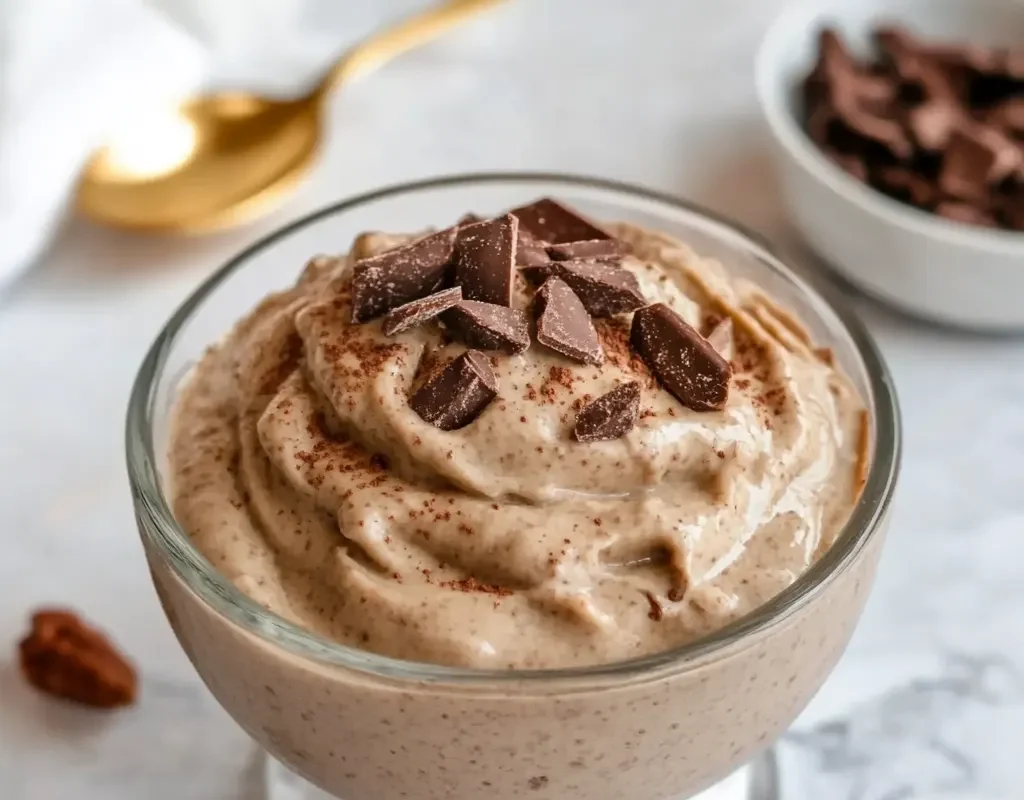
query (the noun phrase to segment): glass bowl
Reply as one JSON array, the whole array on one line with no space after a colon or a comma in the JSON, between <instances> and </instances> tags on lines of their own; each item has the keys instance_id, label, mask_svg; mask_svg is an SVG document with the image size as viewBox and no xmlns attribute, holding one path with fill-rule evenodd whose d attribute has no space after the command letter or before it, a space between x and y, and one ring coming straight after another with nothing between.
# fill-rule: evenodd
<instances>
[{"instance_id":1,"label":"glass bowl","mask_svg":"<svg viewBox=\"0 0 1024 800\"><path fill-rule=\"evenodd\" d=\"M854 316L791 271L758 237L703 209L650 191L598 179L542 174L485 174L447 177L390 187L337 203L286 226L241 253L205 282L170 319L147 354L132 391L127 420L127 461L137 518L156 588L173 629L206 685L237 722L275 757L320 788L346 800L512 798L623 798L647 800L692 796L749 760L783 731L816 691L841 654L855 626L875 572L897 473L900 444L898 410L891 380L872 340ZM371 229L398 231L446 226L469 210L487 215L543 196L554 196L596 218L631 222L681 238L700 254L720 259L733 274L751 278L804 321L819 345L828 346L867 403L871 420L870 466L864 491L847 526L831 549L791 587L745 618L695 643L635 660L578 669L519 671L477 670L408 662L372 654L318 637L255 604L212 567L175 522L163 488L170 413L178 388L207 348L270 292L291 285L311 255L344 252L357 234Z\"/></svg>"}]
</instances>

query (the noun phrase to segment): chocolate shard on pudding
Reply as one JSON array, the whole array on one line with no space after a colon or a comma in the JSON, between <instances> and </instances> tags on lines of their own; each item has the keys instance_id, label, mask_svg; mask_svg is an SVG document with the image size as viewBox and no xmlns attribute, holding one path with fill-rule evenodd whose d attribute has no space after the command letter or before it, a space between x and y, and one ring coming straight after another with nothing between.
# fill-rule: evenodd
<instances>
[{"instance_id":1,"label":"chocolate shard on pudding","mask_svg":"<svg viewBox=\"0 0 1024 800\"><path fill-rule=\"evenodd\" d=\"M447 365L444 369L425 384L409 399L409 406L423 419L441 430L450 431L464 427L473 422L497 395L498 390L496 378L485 356L475 350L467 350Z\"/></svg>"},{"instance_id":2,"label":"chocolate shard on pudding","mask_svg":"<svg viewBox=\"0 0 1024 800\"><path fill-rule=\"evenodd\" d=\"M604 359L604 353L593 324L582 302L565 282L555 276L545 282L535 296L535 312L537 316L537 341L549 348L583 364L600 365Z\"/></svg>"},{"instance_id":3,"label":"chocolate shard on pudding","mask_svg":"<svg viewBox=\"0 0 1024 800\"><path fill-rule=\"evenodd\" d=\"M527 350L530 344L529 327L526 315L523 311L493 304L469 300L463 300L444 313L443 320L459 337L466 345L483 350L494 350L513 354L517 354Z\"/></svg>"},{"instance_id":4,"label":"chocolate shard on pudding","mask_svg":"<svg viewBox=\"0 0 1024 800\"><path fill-rule=\"evenodd\" d=\"M549 245L546 250L551 259L561 261L578 260L620 256L628 254L629 249L625 242L612 238L608 238Z\"/></svg>"},{"instance_id":5,"label":"chocolate shard on pudding","mask_svg":"<svg viewBox=\"0 0 1024 800\"><path fill-rule=\"evenodd\" d=\"M437 317L445 311L459 303L462 299L462 287L456 286L413 301L390 311L382 322L383 333L388 336L392 336L416 326L423 324Z\"/></svg>"},{"instance_id":6,"label":"chocolate shard on pudding","mask_svg":"<svg viewBox=\"0 0 1024 800\"><path fill-rule=\"evenodd\" d=\"M608 317L633 311L644 306L646 302L637 279L633 272L621 268L619 258L572 261L554 261L538 266L520 267L519 271L528 283L542 284L551 277L557 277L569 285L592 317Z\"/></svg>"},{"instance_id":7,"label":"chocolate shard on pudding","mask_svg":"<svg viewBox=\"0 0 1024 800\"><path fill-rule=\"evenodd\" d=\"M551 258L548 252L546 243L533 236L524 226L520 225L518 231L518 236L516 252L516 265L522 267L535 267L544 265L550 262Z\"/></svg>"},{"instance_id":8,"label":"chocolate shard on pudding","mask_svg":"<svg viewBox=\"0 0 1024 800\"><path fill-rule=\"evenodd\" d=\"M727 401L732 370L729 364L708 341L664 303L658 303L639 310L633 317L630 340L633 347L665 388L685 406L697 412L722 409Z\"/></svg>"},{"instance_id":9,"label":"chocolate shard on pudding","mask_svg":"<svg viewBox=\"0 0 1024 800\"><path fill-rule=\"evenodd\" d=\"M545 198L533 203L513 209L511 213L519 219L520 225L526 228L537 239L552 244L557 244L614 238L607 231L553 199Z\"/></svg>"},{"instance_id":10,"label":"chocolate shard on pudding","mask_svg":"<svg viewBox=\"0 0 1024 800\"><path fill-rule=\"evenodd\" d=\"M573 432L573 438L579 442L609 441L622 437L634 427L638 419L641 394L640 384L634 381L619 386L583 407L578 414Z\"/></svg>"},{"instance_id":11,"label":"chocolate shard on pudding","mask_svg":"<svg viewBox=\"0 0 1024 800\"><path fill-rule=\"evenodd\" d=\"M441 288L447 276L454 252L456 229L451 228L422 238L411 243L358 262L353 266L352 283L352 321L358 323L366 322L400 306L430 294Z\"/></svg>"},{"instance_id":12,"label":"chocolate shard on pudding","mask_svg":"<svg viewBox=\"0 0 1024 800\"><path fill-rule=\"evenodd\" d=\"M518 221L511 213L501 217L472 224L459 228L455 246L455 281L461 287L465 299L509 307L512 303L513 278L515 269Z\"/></svg>"}]
</instances>

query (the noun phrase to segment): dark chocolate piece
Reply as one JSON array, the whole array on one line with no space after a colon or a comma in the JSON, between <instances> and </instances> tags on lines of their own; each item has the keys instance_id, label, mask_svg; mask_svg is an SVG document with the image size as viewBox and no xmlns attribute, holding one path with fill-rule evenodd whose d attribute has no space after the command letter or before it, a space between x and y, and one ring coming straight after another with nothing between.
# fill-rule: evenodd
<instances>
[{"instance_id":1,"label":"dark chocolate piece","mask_svg":"<svg viewBox=\"0 0 1024 800\"><path fill-rule=\"evenodd\" d=\"M544 198L528 205L513 209L511 213L517 217L521 225L529 230L534 237L548 243L553 244L612 238L608 232L561 204L549 198Z\"/></svg>"},{"instance_id":2,"label":"dark chocolate piece","mask_svg":"<svg viewBox=\"0 0 1024 800\"><path fill-rule=\"evenodd\" d=\"M618 239L611 238L550 245L546 250L551 259L562 261L620 256L628 254L629 249L626 243Z\"/></svg>"},{"instance_id":3,"label":"dark chocolate piece","mask_svg":"<svg viewBox=\"0 0 1024 800\"><path fill-rule=\"evenodd\" d=\"M914 107L907 112L907 126L915 142L921 149L934 153L942 152L948 145L953 134L964 119L964 114L961 108L954 103L941 101L930 101Z\"/></svg>"},{"instance_id":4,"label":"dark chocolate piece","mask_svg":"<svg viewBox=\"0 0 1024 800\"><path fill-rule=\"evenodd\" d=\"M991 108L986 115L986 122L990 125L997 127L1010 134L1020 137L1024 137L1024 96L1010 98Z\"/></svg>"},{"instance_id":5,"label":"dark chocolate piece","mask_svg":"<svg viewBox=\"0 0 1024 800\"><path fill-rule=\"evenodd\" d=\"M473 421L497 395L497 380L486 357L477 351L469 350L453 360L440 372L413 394L409 402L412 409L423 419L441 430L449 431L464 427Z\"/></svg>"},{"instance_id":6,"label":"dark chocolate piece","mask_svg":"<svg viewBox=\"0 0 1024 800\"><path fill-rule=\"evenodd\" d=\"M843 153L835 150L825 149L825 155L848 174L861 182L866 182L868 178L868 172L867 167L863 158L854 154Z\"/></svg>"},{"instance_id":7,"label":"dark chocolate piece","mask_svg":"<svg viewBox=\"0 0 1024 800\"><path fill-rule=\"evenodd\" d=\"M456 233L454 228L429 235L409 244L357 262L353 267L352 290L352 321L358 323L366 322L395 308L433 293L443 285L452 260Z\"/></svg>"},{"instance_id":8,"label":"dark chocolate piece","mask_svg":"<svg viewBox=\"0 0 1024 800\"><path fill-rule=\"evenodd\" d=\"M462 287L465 299L511 307L518 227L518 221L512 214L460 227L455 245L456 283Z\"/></svg>"},{"instance_id":9,"label":"dark chocolate piece","mask_svg":"<svg viewBox=\"0 0 1024 800\"><path fill-rule=\"evenodd\" d=\"M604 362L604 353L592 322L582 302L566 283L556 276L548 279L537 293L535 299L535 307L537 315L537 340L542 344L572 359L585 364L598 365Z\"/></svg>"},{"instance_id":10,"label":"dark chocolate piece","mask_svg":"<svg viewBox=\"0 0 1024 800\"><path fill-rule=\"evenodd\" d=\"M664 387L685 406L697 411L718 410L726 405L732 372L730 364L716 351L714 347L667 305L660 303L640 309L633 317L630 340L633 347Z\"/></svg>"},{"instance_id":11,"label":"dark chocolate piece","mask_svg":"<svg viewBox=\"0 0 1024 800\"><path fill-rule=\"evenodd\" d=\"M390 311L384 319L382 325L382 330L385 335L391 336L424 323L438 316L461 301L462 297L461 287L456 286L411 302Z\"/></svg>"},{"instance_id":12,"label":"dark chocolate piece","mask_svg":"<svg viewBox=\"0 0 1024 800\"><path fill-rule=\"evenodd\" d=\"M858 103L862 102L874 106L885 106L895 99L897 91L896 83L886 75L874 73L860 66L847 49L836 31L826 28L819 33L818 60L805 85L805 100L810 106L834 102L837 97L845 96Z\"/></svg>"},{"instance_id":13,"label":"dark chocolate piece","mask_svg":"<svg viewBox=\"0 0 1024 800\"><path fill-rule=\"evenodd\" d=\"M954 201L946 201L938 204L935 208L935 212L938 216L955 221L971 225L985 227L998 227L998 221L983 209L969 203Z\"/></svg>"},{"instance_id":14,"label":"dark chocolate piece","mask_svg":"<svg viewBox=\"0 0 1024 800\"><path fill-rule=\"evenodd\" d=\"M1024 181L1018 188L1007 196L1001 205L1001 214L1006 226L1011 230L1020 231L1024 232Z\"/></svg>"},{"instance_id":15,"label":"dark chocolate piece","mask_svg":"<svg viewBox=\"0 0 1024 800\"><path fill-rule=\"evenodd\" d=\"M898 166L888 166L880 169L875 176L874 185L881 190L894 198L921 208L929 208L938 198L938 192L935 184L922 176L906 168Z\"/></svg>"},{"instance_id":16,"label":"dark chocolate piece","mask_svg":"<svg viewBox=\"0 0 1024 800\"><path fill-rule=\"evenodd\" d=\"M605 260L553 262L546 267L522 271L527 279L535 281L542 276L554 276L563 280L576 293L591 317L607 317L636 310L646 303L636 277L632 272Z\"/></svg>"},{"instance_id":17,"label":"dark chocolate piece","mask_svg":"<svg viewBox=\"0 0 1024 800\"><path fill-rule=\"evenodd\" d=\"M521 224L518 230L518 238L516 254L516 265L521 266L540 266L546 264L551 260L546 248L546 243L536 238Z\"/></svg>"},{"instance_id":18,"label":"dark chocolate piece","mask_svg":"<svg viewBox=\"0 0 1024 800\"><path fill-rule=\"evenodd\" d=\"M482 222L483 218L472 212L468 212L460 218L457 224L458 226L462 227L477 223Z\"/></svg>"},{"instance_id":19,"label":"dark chocolate piece","mask_svg":"<svg viewBox=\"0 0 1024 800\"><path fill-rule=\"evenodd\" d=\"M842 96L836 99L834 110L837 120L852 135L872 144L883 148L896 160L907 160L913 153L912 143L901 125L894 120L856 104L852 97Z\"/></svg>"},{"instance_id":20,"label":"dark chocolate piece","mask_svg":"<svg viewBox=\"0 0 1024 800\"><path fill-rule=\"evenodd\" d=\"M944 155L943 165L939 177L939 185L943 192L953 198L975 202L985 201L992 186L1010 175L1021 166L1021 148L994 128L975 126L965 130L959 130L954 134Z\"/></svg>"},{"instance_id":21,"label":"dark chocolate piece","mask_svg":"<svg viewBox=\"0 0 1024 800\"><path fill-rule=\"evenodd\" d=\"M920 99L950 103L956 103L958 99L958 89L944 63L905 30L897 27L885 26L876 30L874 37L883 56L901 81L905 92L908 87L915 89Z\"/></svg>"},{"instance_id":22,"label":"dark chocolate piece","mask_svg":"<svg viewBox=\"0 0 1024 800\"><path fill-rule=\"evenodd\" d=\"M447 325L455 331L463 342L471 347L487 350L497 350L512 354L521 353L530 346L529 327L527 317L523 311L505 306L469 300L464 300L445 312L443 319Z\"/></svg>"},{"instance_id":23,"label":"dark chocolate piece","mask_svg":"<svg viewBox=\"0 0 1024 800\"><path fill-rule=\"evenodd\" d=\"M579 442L589 442L613 440L622 437L634 427L638 419L641 394L640 384L636 381L622 384L583 407L578 414L572 436Z\"/></svg>"}]
</instances>

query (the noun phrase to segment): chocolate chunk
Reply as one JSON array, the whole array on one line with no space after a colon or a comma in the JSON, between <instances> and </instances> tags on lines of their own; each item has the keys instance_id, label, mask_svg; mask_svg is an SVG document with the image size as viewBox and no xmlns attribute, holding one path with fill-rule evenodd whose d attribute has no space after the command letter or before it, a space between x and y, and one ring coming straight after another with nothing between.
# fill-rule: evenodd
<instances>
[{"instance_id":1,"label":"chocolate chunk","mask_svg":"<svg viewBox=\"0 0 1024 800\"><path fill-rule=\"evenodd\" d=\"M609 233L565 206L549 198L545 198L528 205L513 209L511 213L517 217L521 225L526 228L535 238L553 244L612 238Z\"/></svg>"},{"instance_id":2,"label":"chocolate chunk","mask_svg":"<svg viewBox=\"0 0 1024 800\"><path fill-rule=\"evenodd\" d=\"M859 65L849 52L836 31L826 28L819 33L818 60L805 85L805 99L809 106L835 102L836 98L847 97L856 102L877 106L889 104L896 97L897 87L894 81L884 74L875 74Z\"/></svg>"},{"instance_id":3,"label":"chocolate chunk","mask_svg":"<svg viewBox=\"0 0 1024 800\"><path fill-rule=\"evenodd\" d=\"M487 350L498 350L512 354L524 352L530 344L528 319L523 311L505 306L469 300L464 300L445 312L443 319L447 325L457 332L464 343L471 347Z\"/></svg>"},{"instance_id":4,"label":"chocolate chunk","mask_svg":"<svg viewBox=\"0 0 1024 800\"><path fill-rule=\"evenodd\" d=\"M485 356L475 350L469 350L456 358L431 380L412 395L409 404L420 417L441 430L450 431L466 426L474 420L497 395L497 380Z\"/></svg>"},{"instance_id":5,"label":"chocolate chunk","mask_svg":"<svg viewBox=\"0 0 1024 800\"><path fill-rule=\"evenodd\" d=\"M953 198L977 202L987 197L991 186L1007 177L1021 166L1021 152L1018 146L994 128L976 126L955 132L944 155L943 165L939 177L939 185L943 192Z\"/></svg>"},{"instance_id":6,"label":"chocolate chunk","mask_svg":"<svg viewBox=\"0 0 1024 800\"><path fill-rule=\"evenodd\" d=\"M907 126L916 144L924 150L935 153L940 152L947 147L953 134L964 119L964 114L961 108L954 103L939 101L930 101L914 107L907 112Z\"/></svg>"},{"instance_id":7,"label":"chocolate chunk","mask_svg":"<svg viewBox=\"0 0 1024 800\"><path fill-rule=\"evenodd\" d=\"M353 267L352 290L352 321L358 323L366 322L397 307L421 298L440 289L447 275L452 259L456 233L454 228L426 236L409 244L357 262Z\"/></svg>"},{"instance_id":8,"label":"chocolate chunk","mask_svg":"<svg viewBox=\"0 0 1024 800\"><path fill-rule=\"evenodd\" d=\"M941 60L937 58L906 31L896 27L883 27L876 30L874 37L881 52L903 84L905 90L910 87L916 90L918 98L926 100L953 103L957 101L959 92L951 76Z\"/></svg>"},{"instance_id":9,"label":"chocolate chunk","mask_svg":"<svg viewBox=\"0 0 1024 800\"><path fill-rule=\"evenodd\" d=\"M1010 134L1020 137L1024 137L1024 95L1008 99L990 109L985 118L988 124L997 127Z\"/></svg>"},{"instance_id":10,"label":"chocolate chunk","mask_svg":"<svg viewBox=\"0 0 1024 800\"><path fill-rule=\"evenodd\" d=\"M998 227L997 220L983 209L965 202L945 201L935 206L935 213L939 216L959 222L971 225L985 227Z\"/></svg>"},{"instance_id":11,"label":"chocolate chunk","mask_svg":"<svg viewBox=\"0 0 1024 800\"><path fill-rule=\"evenodd\" d=\"M697 411L722 409L726 404L732 370L728 362L716 351L714 347L667 305L660 303L640 309L633 317L630 340L633 347L665 388L685 406Z\"/></svg>"},{"instance_id":12,"label":"chocolate chunk","mask_svg":"<svg viewBox=\"0 0 1024 800\"><path fill-rule=\"evenodd\" d=\"M734 353L734 342L733 321L731 317L726 317L716 324L711 330L705 338L712 347L727 361L731 361Z\"/></svg>"},{"instance_id":13,"label":"chocolate chunk","mask_svg":"<svg viewBox=\"0 0 1024 800\"><path fill-rule=\"evenodd\" d=\"M848 174L859 181L866 182L868 177L868 172L867 167L863 158L857 155L844 153L830 149L825 149L825 155Z\"/></svg>"},{"instance_id":14,"label":"chocolate chunk","mask_svg":"<svg viewBox=\"0 0 1024 800\"><path fill-rule=\"evenodd\" d=\"M937 188L933 183L922 176L904 167L896 166L889 166L879 169L872 184L894 198L921 208L928 208L937 200L938 194Z\"/></svg>"},{"instance_id":15,"label":"chocolate chunk","mask_svg":"<svg viewBox=\"0 0 1024 800\"><path fill-rule=\"evenodd\" d=\"M455 247L456 283L461 286L465 299L511 307L518 227L518 220L509 213L503 217L472 224L459 228Z\"/></svg>"},{"instance_id":16,"label":"chocolate chunk","mask_svg":"<svg viewBox=\"0 0 1024 800\"><path fill-rule=\"evenodd\" d=\"M408 303L390 311L384 319L382 325L382 330L385 335L391 336L424 323L436 317L462 300L462 288L457 286Z\"/></svg>"},{"instance_id":17,"label":"chocolate chunk","mask_svg":"<svg viewBox=\"0 0 1024 800\"><path fill-rule=\"evenodd\" d=\"M594 326L582 302L565 282L555 276L548 279L537 293L535 299L535 307L537 315L537 338L540 343L570 358L585 364L597 365L603 362L604 354Z\"/></svg>"},{"instance_id":18,"label":"chocolate chunk","mask_svg":"<svg viewBox=\"0 0 1024 800\"><path fill-rule=\"evenodd\" d=\"M583 407L578 414L572 436L579 442L589 442L613 440L622 437L634 427L638 419L641 394L640 384L636 381L622 384Z\"/></svg>"},{"instance_id":19,"label":"chocolate chunk","mask_svg":"<svg viewBox=\"0 0 1024 800\"><path fill-rule=\"evenodd\" d=\"M560 278L574 291L592 317L607 317L636 310L646 303L635 275L630 271L603 260L553 262L545 267L523 269L524 277L534 282L553 276Z\"/></svg>"},{"instance_id":20,"label":"chocolate chunk","mask_svg":"<svg viewBox=\"0 0 1024 800\"><path fill-rule=\"evenodd\" d=\"M458 226L462 227L477 223L482 222L483 218L472 212L468 212L460 218L457 224Z\"/></svg>"},{"instance_id":21,"label":"chocolate chunk","mask_svg":"<svg viewBox=\"0 0 1024 800\"><path fill-rule=\"evenodd\" d=\"M834 111L837 119L845 128L848 133L867 142L883 148L896 160L907 160L913 153L913 148L909 138L899 123L882 115L869 110L857 104L852 97L842 96L835 101Z\"/></svg>"},{"instance_id":22,"label":"chocolate chunk","mask_svg":"<svg viewBox=\"0 0 1024 800\"><path fill-rule=\"evenodd\" d=\"M546 250L551 259L562 261L620 256L628 254L629 249L626 243L617 239L609 238L550 245Z\"/></svg>"},{"instance_id":23,"label":"chocolate chunk","mask_svg":"<svg viewBox=\"0 0 1024 800\"><path fill-rule=\"evenodd\" d=\"M547 264L551 259L547 252L546 243L536 238L521 224L518 230L518 239L516 253L516 265L521 266L539 266Z\"/></svg>"},{"instance_id":24,"label":"chocolate chunk","mask_svg":"<svg viewBox=\"0 0 1024 800\"><path fill-rule=\"evenodd\" d=\"M1011 230L1020 231L1024 231L1024 182L1015 191L1010 193L1005 199L1001 205L1001 215L1007 227Z\"/></svg>"}]
</instances>

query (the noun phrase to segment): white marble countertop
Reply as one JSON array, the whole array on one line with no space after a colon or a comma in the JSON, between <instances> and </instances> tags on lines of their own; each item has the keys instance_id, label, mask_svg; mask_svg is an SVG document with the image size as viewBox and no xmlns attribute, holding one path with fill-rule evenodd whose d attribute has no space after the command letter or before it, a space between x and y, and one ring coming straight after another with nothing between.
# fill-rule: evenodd
<instances>
[{"instance_id":1,"label":"white marble countertop","mask_svg":"<svg viewBox=\"0 0 1024 800\"><path fill-rule=\"evenodd\" d=\"M135 531L122 456L122 422L129 386L143 353L162 321L197 282L239 248L279 223L333 199L382 184L439 173L489 169L551 169L625 179L693 198L755 227L783 247L800 249L783 213L757 114L751 77L754 49L779 0L726 0L690 4L637 0L626 6L613 0L522 0L352 87L332 104L333 134L319 172L290 206L255 227L207 238L166 240L125 235L70 221L38 267L0 298L0 797L6 800L254 799L254 747L213 702L174 641L153 594ZM841 782L827 796L842 800L911 797L1019 798L1020 760L991 754L1020 741L1024 627L1024 340L982 338L938 330L855 300L890 361L904 408L906 458L879 584L846 661L787 748ZM26 688L18 674L13 650L34 605L68 603L101 623L138 662L144 680L141 704L126 712L104 716L51 701Z\"/></svg>"}]
</instances>

